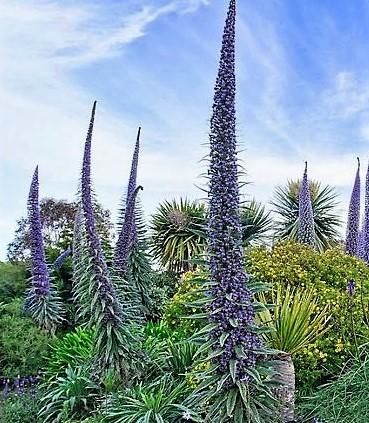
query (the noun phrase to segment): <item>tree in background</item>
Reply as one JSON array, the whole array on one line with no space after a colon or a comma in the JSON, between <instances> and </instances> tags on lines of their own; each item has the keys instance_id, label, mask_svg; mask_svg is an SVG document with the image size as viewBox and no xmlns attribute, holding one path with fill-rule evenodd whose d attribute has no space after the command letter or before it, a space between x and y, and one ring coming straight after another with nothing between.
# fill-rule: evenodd
<instances>
[{"instance_id":1,"label":"tree in background","mask_svg":"<svg viewBox=\"0 0 369 423\"><path fill-rule=\"evenodd\" d=\"M241 218L242 238L242 242L244 247L251 245L256 244L268 238L268 232L272 229L273 225L271 214L269 211L266 211L265 206L261 203L253 199L241 207Z\"/></svg>"},{"instance_id":2,"label":"tree in background","mask_svg":"<svg viewBox=\"0 0 369 423\"><path fill-rule=\"evenodd\" d=\"M193 266L190 261L202 255L205 249L206 237L204 226L206 210L204 204L186 199L180 198L180 200L165 201L160 204L156 212L152 217L151 226L151 251L153 258L157 260L161 266L167 270L181 273L190 270Z\"/></svg>"},{"instance_id":3,"label":"tree in background","mask_svg":"<svg viewBox=\"0 0 369 423\"><path fill-rule=\"evenodd\" d=\"M52 198L45 198L40 201L40 211L42 226L42 233L45 250L56 249L56 255L72 244L74 221L78 206L77 202L69 202ZM8 245L7 252L8 260L13 262L16 261L23 261L29 259L30 255L30 243L29 228L27 218L22 217L18 220L13 241ZM113 226L110 219L110 211L103 208L100 204L95 204L95 212L97 228L100 235L106 245L110 244L112 237L112 230Z\"/></svg>"},{"instance_id":4,"label":"tree in background","mask_svg":"<svg viewBox=\"0 0 369 423\"><path fill-rule=\"evenodd\" d=\"M310 181L309 187L312 205L316 239L316 249L323 250L332 246L336 245L340 237L338 230L341 224L337 211L337 199L338 195L334 189L328 185L324 186L318 181ZM272 202L273 210L277 214L276 227L273 237L277 240L284 240L289 239L297 241L298 237L299 196L301 185L301 180L289 180L285 186L279 186L275 189L274 198Z\"/></svg>"}]
</instances>

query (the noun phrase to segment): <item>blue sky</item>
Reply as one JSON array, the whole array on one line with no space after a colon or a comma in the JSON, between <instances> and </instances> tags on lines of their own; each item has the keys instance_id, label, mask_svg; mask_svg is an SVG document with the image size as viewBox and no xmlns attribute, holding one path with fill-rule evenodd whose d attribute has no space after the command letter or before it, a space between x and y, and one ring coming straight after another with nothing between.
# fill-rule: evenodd
<instances>
[{"instance_id":1,"label":"blue sky","mask_svg":"<svg viewBox=\"0 0 369 423\"><path fill-rule=\"evenodd\" d=\"M40 195L72 200L77 188L82 151L92 101L97 98L98 104L93 155L94 185L100 202L115 213L128 178L129 164L138 125L142 125L142 152L139 179L144 188L142 198L147 214L151 213L159 201L185 195L195 199L203 195L195 185L202 183L204 164L199 161L205 155L213 86L216 74L221 35L226 11L226 0L93 0L0 0L0 258L4 258L7 243L12 239L16 219L26 214L26 200L31 176L36 163L40 168ZM270 201L274 186L301 175L304 161L308 159L310 176L337 187L343 203L340 212L344 215L355 171L355 156L360 155L366 167L369 139L369 2L362 0L349 1L337 0L239 0L237 33L238 137L242 152L240 156L252 184L247 187L247 194L265 202Z\"/></svg>"}]
</instances>

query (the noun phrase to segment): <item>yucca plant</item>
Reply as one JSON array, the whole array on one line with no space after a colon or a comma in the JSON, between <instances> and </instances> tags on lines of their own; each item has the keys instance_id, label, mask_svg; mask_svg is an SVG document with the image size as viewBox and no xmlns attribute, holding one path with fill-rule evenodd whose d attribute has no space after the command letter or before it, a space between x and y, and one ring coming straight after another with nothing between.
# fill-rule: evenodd
<instances>
[{"instance_id":1,"label":"yucca plant","mask_svg":"<svg viewBox=\"0 0 369 423\"><path fill-rule=\"evenodd\" d=\"M258 315L258 317L265 327L272 329L264 334L265 339L272 348L282 352L274 358L273 362L274 368L280 378L281 386L276 391L282 402L282 407L281 414L283 422L293 421L294 416L295 374L293 362L293 355L301 351L308 345L315 342L316 339L324 334L328 329L329 316L327 307L320 309L318 307L318 301L312 288L308 290L303 289L294 289L288 286L286 287L279 285L271 291L271 302L274 306L271 310L267 308ZM267 303L266 294L260 293L259 298L263 303Z\"/></svg>"},{"instance_id":2,"label":"yucca plant","mask_svg":"<svg viewBox=\"0 0 369 423\"><path fill-rule=\"evenodd\" d=\"M337 244L340 238L339 230L341 221L336 210L337 206L337 194L333 188L328 185L324 186L319 182L310 180L309 187L313 212L315 236L316 236L315 243L316 248L321 251ZM275 240L283 240L287 239L298 240L299 195L301 186L301 180L289 180L285 186L279 186L275 189L274 198L272 202L273 211L276 215L276 227L274 233Z\"/></svg>"},{"instance_id":3,"label":"yucca plant","mask_svg":"<svg viewBox=\"0 0 369 423\"><path fill-rule=\"evenodd\" d=\"M266 211L265 206L259 202L253 199L241 207L241 216L242 236L242 240L243 246L246 246L256 244L264 240L268 237L268 232L273 228L273 223L270 211Z\"/></svg>"},{"instance_id":4,"label":"yucca plant","mask_svg":"<svg viewBox=\"0 0 369 423\"><path fill-rule=\"evenodd\" d=\"M205 217L205 206L201 203L182 198L178 201L164 201L158 208L151 221L151 252L160 265L167 270L173 271L181 273L189 270L193 268L192 260L200 256L204 253L206 238L204 227Z\"/></svg>"},{"instance_id":5,"label":"yucca plant","mask_svg":"<svg viewBox=\"0 0 369 423\"><path fill-rule=\"evenodd\" d=\"M148 385L141 384L134 388L119 396L115 403L108 409L105 417L106 422L113 423L174 423L183 421L182 419L193 421L201 421L195 419L195 415L190 412L187 408L180 404L188 392L188 385L184 382L180 383L176 382L169 377L165 377L158 382Z\"/></svg>"}]
</instances>

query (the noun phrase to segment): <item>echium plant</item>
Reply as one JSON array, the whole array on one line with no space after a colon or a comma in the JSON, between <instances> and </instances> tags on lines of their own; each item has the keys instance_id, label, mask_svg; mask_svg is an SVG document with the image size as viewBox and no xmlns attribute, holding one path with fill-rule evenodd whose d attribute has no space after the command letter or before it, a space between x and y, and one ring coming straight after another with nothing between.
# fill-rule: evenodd
<instances>
[{"instance_id":1,"label":"echium plant","mask_svg":"<svg viewBox=\"0 0 369 423\"><path fill-rule=\"evenodd\" d=\"M314 220L312 204L307 173L307 162L305 162L305 168L299 194L299 205L298 228L298 240L299 242L310 246L314 249L316 245L315 236Z\"/></svg>"},{"instance_id":2,"label":"echium plant","mask_svg":"<svg viewBox=\"0 0 369 423\"><path fill-rule=\"evenodd\" d=\"M31 256L31 274L31 285L26 294L25 307L37 324L43 329L53 333L63 320L63 308L50 278L48 268L45 257L42 234L42 226L39 205L39 192L38 167L36 167L32 180L28 200L28 216L30 232Z\"/></svg>"},{"instance_id":3,"label":"echium plant","mask_svg":"<svg viewBox=\"0 0 369 423\"><path fill-rule=\"evenodd\" d=\"M126 197L124 203L125 203L124 207L119 211L121 215L119 225L120 225L120 229L114 255L114 267L117 272L124 275L127 270L129 255L132 248L137 239L137 232L135 217L135 209L136 199L138 192L142 188L141 186L137 187L137 174L140 143L141 126L138 131L132 162Z\"/></svg>"},{"instance_id":4,"label":"echium plant","mask_svg":"<svg viewBox=\"0 0 369 423\"><path fill-rule=\"evenodd\" d=\"M347 228L345 247L346 253L353 256L357 254L358 252L359 227L360 215L360 162L358 157L358 166L356 174L348 211Z\"/></svg>"},{"instance_id":5,"label":"echium plant","mask_svg":"<svg viewBox=\"0 0 369 423\"><path fill-rule=\"evenodd\" d=\"M369 164L366 175L365 192L365 203L364 216L361 230L359 234L358 243L358 256L363 259L367 263L369 263Z\"/></svg>"},{"instance_id":6,"label":"echium plant","mask_svg":"<svg viewBox=\"0 0 369 423\"><path fill-rule=\"evenodd\" d=\"M143 316L149 314L151 302L151 267L149 257L147 251L146 230L142 210L139 203L138 192L143 188L137 185L137 176L140 145L141 126L138 130L132 161L127 191L123 199L123 205L119 212L119 233L114 256L114 272L120 279L120 291L124 291L123 300L129 303L131 307L135 309L135 315L139 322Z\"/></svg>"},{"instance_id":7,"label":"echium plant","mask_svg":"<svg viewBox=\"0 0 369 423\"><path fill-rule=\"evenodd\" d=\"M207 341L199 351L209 351L204 360L210 364L210 369L201 376L202 381L189 404L206 413L205 421L217 423L230 422L267 422L271 419L274 402L267 399L271 397L265 368L261 366L260 354L265 353L261 336L261 329L255 323L255 315L261 305L254 300L252 284L244 269L240 212L240 203L235 125L235 96L236 92L235 75L235 34L236 0L230 0L229 9L224 31L219 70L215 88L213 111L210 130L209 206L208 223L208 255L210 275L207 310L208 326L201 331L208 332Z\"/></svg>"},{"instance_id":8,"label":"echium plant","mask_svg":"<svg viewBox=\"0 0 369 423\"><path fill-rule=\"evenodd\" d=\"M92 311L92 322L95 327L95 334L94 351L96 370L103 371L113 367L122 377L127 378L131 369L133 354L132 348L135 340L129 330L125 315L117 295L103 254L100 240L97 232L93 208L91 182L91 145L96 103L93 106L89 127L86 139L83 161L81 183L82 208L85 234L85 241L91 267L89 271L89 293Z\"/></svg>"}]
</instances>

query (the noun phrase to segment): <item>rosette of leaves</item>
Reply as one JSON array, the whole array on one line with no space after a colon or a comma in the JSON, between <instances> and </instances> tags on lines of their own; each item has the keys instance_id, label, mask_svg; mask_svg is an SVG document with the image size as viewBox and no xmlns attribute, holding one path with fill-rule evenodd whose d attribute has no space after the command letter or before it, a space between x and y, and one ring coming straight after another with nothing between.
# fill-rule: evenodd
<instances>
[{"instance_id":1,"label":"rosette of leaves","mask_svg":"<svg viewBox=\"0 0 369 423\"><path fill-rule=\"evenodd\" d=\"M327 185L323 187L321 183L315 181L309 181L309 188L313 213L315 234L316 238L315 240L316 248L321 251L336 245L340 239L339 228L341 224L337 211L337 194L333 188ZM276 215L276 227L274 233L274 237L279 240L285 240L289 239L297 241L298 239L299 194L302 180L289 180L285 186L279 186L275 189L274 198L272 202L273 210Z\"/></svg>"},{"instance_id":2,"label":"rosette of leaves","mask_svg":"<svg viewBox=\"0 0 369 423\"><path fill-rule=\"evenodd\" d=\"M206 232L204 227L205 217L205 206L200 203L181 198L179 201L166 201L159 205L158 209L152 217L151 226L151 246L150 250L154 258L161 266L167 270L181 273L192 269L194 266L191 261L203 255L206 243Z\"/></svg>"}]
</instances>

